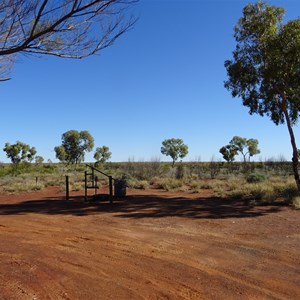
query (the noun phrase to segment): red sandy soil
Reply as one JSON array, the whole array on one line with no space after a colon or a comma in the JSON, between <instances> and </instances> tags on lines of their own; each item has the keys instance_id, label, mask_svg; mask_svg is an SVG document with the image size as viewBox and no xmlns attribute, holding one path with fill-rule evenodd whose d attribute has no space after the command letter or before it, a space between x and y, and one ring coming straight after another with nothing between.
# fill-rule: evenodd
<instances>
[{"instance_id":1,"label":"red sandy soil","mask_svg":"<svg viewBox=\"0 0 300 300\"><path fill-rule=\"evenodd\" d=\"M249 207L246 203L235 200L214 198L209 190L195 195L187 192L168 192L157 190L129 190L126 199L116 199L112 205L107 201L87 203L83 201L83 192L72 193L72 199L68 201L64 200L64 194L54 187L40 192L15 195L0 195L0 299L56 299L215 299L300 299L300 212L289 207L277 206Z\"/></svg>"}]
</instances>

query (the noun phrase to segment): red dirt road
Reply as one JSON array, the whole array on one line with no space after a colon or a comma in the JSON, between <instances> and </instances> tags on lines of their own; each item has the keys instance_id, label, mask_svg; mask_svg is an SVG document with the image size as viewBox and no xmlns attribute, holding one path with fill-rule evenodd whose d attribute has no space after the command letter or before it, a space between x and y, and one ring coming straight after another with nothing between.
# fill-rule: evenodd
<instances>
[{"instance_id":1,"label":"red dirt road","mask_svg":"<svg viewBox=\"0 0 300 300\"><path fill-rule=\"evenodd\" d=\"M57 188L50 188L42 192L17 195L0 195L0 299L73 299L255 299L300 299L300 212L287 207L269 206L251 208L239 201L212 198L208 190L200 194L177 193L154 190L139 191L129 190L127 198L118 200L112 205L107 202L95 203L84 203L81 197L66 202Z\"/></svg>"}]
</instances>

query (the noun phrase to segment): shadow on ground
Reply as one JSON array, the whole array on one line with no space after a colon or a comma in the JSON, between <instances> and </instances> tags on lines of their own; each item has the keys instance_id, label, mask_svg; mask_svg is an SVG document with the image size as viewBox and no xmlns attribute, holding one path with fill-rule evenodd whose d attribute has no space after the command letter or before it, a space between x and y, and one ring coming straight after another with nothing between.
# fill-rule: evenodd
<instances>
[{"instance_id":1,"label":"shadow on ground","mask_svg":"<svg viewBox=\"0 0 300 300\"><path fill-rule=\"evenodd\" d=\"M130 218L157 218L168 217L201 218L216 219L253 217L262 216L267 214L279 212L282 208L281 206L269 206L251 207L246 202L238 200L212 197L192 199L182 197L166 198L153 195L137 195L133 196L128 196L122 199L114 199L113 205L107 201L93 202L84 202L82 197L75 197L68 201L62 199L57 197L26 201L10 204L0 204L0 215L19 215L30 214L67 215L82 216L105 213L112 213L115 217Z\"/></svg>"}]
</instances>

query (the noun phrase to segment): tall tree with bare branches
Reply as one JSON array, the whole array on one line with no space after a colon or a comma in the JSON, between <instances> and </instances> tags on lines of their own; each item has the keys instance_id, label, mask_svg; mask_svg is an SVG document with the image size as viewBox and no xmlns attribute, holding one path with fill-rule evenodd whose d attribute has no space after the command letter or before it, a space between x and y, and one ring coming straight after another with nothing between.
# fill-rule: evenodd
<instances>
[{"instance_id":1,"label":"tall tree with bare branches","mask_svg":"<svg viewBox=\"0 0 300 300\"><path fill-rule=\"evenodd\" d=\"M2 0L0 3L0 80L5 80L9 79L9 73L16 59L16 55L20 53L38 55L51 55L64 58L71 58L80 59L97 53L112 44L121 35L131 29L137 19L127 14L127 10L139 0Z\"/></svg>"}]
</instances>

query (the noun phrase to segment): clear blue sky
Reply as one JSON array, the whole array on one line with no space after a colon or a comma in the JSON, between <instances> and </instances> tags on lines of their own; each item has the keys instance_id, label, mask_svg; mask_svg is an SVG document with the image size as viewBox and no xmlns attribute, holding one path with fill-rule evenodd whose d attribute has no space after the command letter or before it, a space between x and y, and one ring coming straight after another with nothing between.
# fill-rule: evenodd
<instances>
[{"instance_id":1,"label":"clear blue sky","mask_svg":"<svg viewBox=\"0 0 300 300\"><path fill-rule=\"evenodd\" d=\"M6 142L13 143L19 140L37 148L38 154L55 162L54 147L61 144L61 135L68 130L88 130L95 139L95 146L108 145L112 153L112 161L126 161L130 158L137 161L154 159L169 160L160 153L161 142L167 138L182 138L189 147L189 155L183 160L188 161L200 158L206 162L214 155L216 159L220 159L219 148L229 142L234 135L258 139L262 158L277 157L281 154L290 160L292 152L286 125L276 126L266 117L250 116L247 108L243 107L240 99L233 99L223 85L226 75L224 60L231 58L235 45L233 34L233 27L241 16L243 7L251 1L237 0L141 0L134 10L140 17L134 29L122 37L111 47L103 51L101 55L78 61L47 57L38 58L20 56L12 74L12 80L0 84L1 99L0 140L1 150ZM300 0L280 0L267 3L285 7L287 11L285 20L294 19L300 16ZM8 161L4 152L0 150L0 161ZM297 141L300 146L299 128L295 127ZM92 154L86 155L86 161L93 161Z\"/></svg>"}]
</instances>

